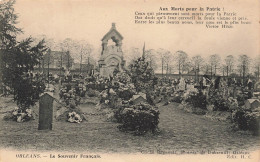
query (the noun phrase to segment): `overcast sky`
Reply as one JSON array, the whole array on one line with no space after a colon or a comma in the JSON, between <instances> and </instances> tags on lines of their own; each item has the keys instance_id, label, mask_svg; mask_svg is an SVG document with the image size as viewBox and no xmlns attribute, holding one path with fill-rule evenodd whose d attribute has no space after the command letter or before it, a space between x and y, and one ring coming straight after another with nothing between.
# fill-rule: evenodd
<instances>
[{"instance_id":1,"label":"overcast sky","mask_svg":"<svg viewBox=\"0 0 260 162\"><path fill-rule=\"evenodd\" d=\"M157 2L148 0L142 1L125 1L124 3L119 1L105 1L69 0L17 0L15 7L15 11L19 14L19 27L23 28L24 36L33 36L42 35L59 40L70 38L79 40L83 39L93 45L96 49L100 48L102 37L108 32L111 27L111 23L115 21L117 29L124 37L123 44L123 48L127 49L131 47L136 47L142 49L144 42L146 43L146 49L154 49L163 48L174 52L181 49L191 56L199 54L205 56L213 54L218 54L224 56L231 54L234 55L246 54L252 57L259 55L259 14L259 0L248 0L246 2L235 0L216 1L208 0L203 0L191 3L184 0L174 1L167 3L164 1ZM135 11L151 11L158 12L160 7L202 7L225 7L225 11L236 12L241 16L245 16L252 21L252 25L239 25L232 29L208 29L204 26L194 25L138 25L134 23Z\"/></svg>"}]
</instances>

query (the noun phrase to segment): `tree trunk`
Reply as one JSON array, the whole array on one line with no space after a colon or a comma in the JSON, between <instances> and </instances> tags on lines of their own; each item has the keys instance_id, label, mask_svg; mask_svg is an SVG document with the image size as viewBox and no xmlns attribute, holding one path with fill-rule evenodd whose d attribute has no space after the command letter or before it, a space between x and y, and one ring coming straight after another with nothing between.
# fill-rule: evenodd
<instances>
[{"instance_id":1,"label":"tree trunk","mask_svg":"<svg viewBox=\"0 0 260 162\"><path fill-rule=\"evenodd\" d=\"M81 74L82 62L82 55L81 53L80 65L80 74Z\"/></svg>"},{"instance_id":2,"label":"tree trunk","mask_svg":"<svg viewBox=\"0 0 260 162\"><path fill-rule=\"evenodd\" d=\"M229 67L227 65L227 78L229 75Z\"/></svg>"},{"instance_id":3,"label":"tree trunk","mask_svg":"<svg viewBox=\"0 0 260 162\"><path fill-rule=\"evenodd\" d=\"M199 81L200 75L200 65L198 65L198 75L197 73L198 77L198 81Z\"/></svg>"},{"instance_id":4,"label":"tree trunk","mask_svg":"<svg viewBox=\"0 0 260 162\"><path fill-rule=\"evenodd\" d=\"M243 70L242 68L243 72L242 71L243 78L243 86L245 83L245 65L243 65Z\"/></svg>"},{"instance_id":5,"label":"tree trunk","mask_svg":"<svg viewBox=\"0 0 260 162\"><path fill-rule=\"evenodd\" d=\"M195 79L195 83L197 83L197 73L196 66L194 70Z\"/></svg>"},{"instance_id":6,"label":"tree trunk","mask_svg":"<svg viewBox=\"0 0 260 162\"><path fill-rule=\"evenodd\" d=\"M166 69L166 77L168 77L168 64L167 62Z\"/></svg>"},{"instance_id":7,"label":"tree trunk","mask_svg":"<svg viewBox=\"0 0 260 162\"><path fill-rule=\"evenodd\" d=\"M68 71L70 67L70 61L69 54L69 50L67 53L68 59L67 65L68 64L67 66Z\"/></svg>"},{"instance_id":8,"label":"tree trunk","mask_svg":"<svg viewBox=\"0 0 260 162\"><path fill-rule=\"evenodd\" d=\"M259 73L260 67L258 65L257 70L257 77L256 75L258 81L259 79Z\"/></svg>"},{"instance_id":9,"label":"tree trunk","mask_svg":"<svg viewBox=\"0 0 260 162\"><path fill-rule=\"evenodd\" d=\"M179 63L179 78L181 73L180 70L180 61Z\"/></svg>"},{"instance_id":10,"label":"tree trunk","mask_svg":"<svg viewBox=\"0 0 260 162\"><path fill-rule=\"evenodd\" d=\"M164 66L163 62L164 62L162 57L162 78L163 76L163 64Z\"/></svg>"},{"instance_id":11,"label":"tree trunk","mask_svg":"<svg viewBox=\"0 0 260 162\"><path fill-rule=\"evenodd\" d=\"M213 68L211 64L211 77L212 79Z\"/></svg>"},{"instance_id":12,"label":"tree trunk","mask_svg":"<svg viewBox=\"0 0 260 162\"><path fill-rule=\"evenodd\" d=\"M50 59L50 51L48 51L48 69L47 73L48 77L48 86L49 84L49 71Z\"/></svg>"},{"instance_id":13,"label":"tree trunk","mask_svg":"<svg viewBox=\"0 0 260 162\"><path fill-rule=\"evenodd\" d=\"M63 59L62 54L61 52L61 57L60 70L60 78L61 76L62 67Z\"/></svg>"}]
</instances>

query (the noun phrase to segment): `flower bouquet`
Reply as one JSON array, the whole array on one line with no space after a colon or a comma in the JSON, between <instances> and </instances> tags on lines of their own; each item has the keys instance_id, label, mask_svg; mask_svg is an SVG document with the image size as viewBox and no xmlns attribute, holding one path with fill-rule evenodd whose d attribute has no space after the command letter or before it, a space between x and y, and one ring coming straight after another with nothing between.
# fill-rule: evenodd
<instances>
[{"instance_id":1,"label":"flower bouquet","mask_svg":"<svg viewBox=\"0 0 260 162\"><path fill-rule=\"evenodd\" d=\"M81 123L82 121L81 117L80 116L80 115L75 112L72 112L68 113L68 122L75 123Z\"/></svg>"},{"instance_id":2,"label":"flower bouquet","mask_svg":"<svg viewBox=\"0 0 260 162\"><path fill-rule=\"evenodd\" d=\"M30 109L26 109L25 111L21 111L23 110L17 107L12 111L12 119L20 123L22 122L31 120L33 118L32 114L32 110Z\"/></svg>"}]
</instances>

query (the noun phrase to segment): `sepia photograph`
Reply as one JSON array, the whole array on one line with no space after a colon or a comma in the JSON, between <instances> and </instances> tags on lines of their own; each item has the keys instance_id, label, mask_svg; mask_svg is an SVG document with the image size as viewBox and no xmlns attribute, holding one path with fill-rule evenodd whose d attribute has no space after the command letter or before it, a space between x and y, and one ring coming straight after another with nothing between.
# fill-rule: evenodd
<instances>
[{"instance_id":1,"label":"sepia photograph","mask_svg":"<svg viewBox=\"0 0 260 162\"><path fill-rule=\"evenodd\" d=\"M259 161L260 139L260 29L260 0L193 0L139 0L127 1L111 0L0 0L0 161L26 161L135 161L236 161L255 162Z\"/></svg>"}]
</instances>

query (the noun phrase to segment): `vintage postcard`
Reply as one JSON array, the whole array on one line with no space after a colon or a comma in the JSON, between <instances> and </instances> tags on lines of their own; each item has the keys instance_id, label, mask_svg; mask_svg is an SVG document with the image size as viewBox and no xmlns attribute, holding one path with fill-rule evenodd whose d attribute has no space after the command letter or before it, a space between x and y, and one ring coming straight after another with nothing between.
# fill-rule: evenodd
<instances>
[{"instance_id":1,"label":"vintage postcard","mask_svg":"<svg viewBox=\"0 0 260 162\"><path fill-rule=\"evenodd\" d=\"M128 0L124 1L114 0L0 0L0 142L0 161L38 162L55 161L156 161L186 162L191 161L217 161L256 162L260 160L259 156L260 144L259 138L260 116L260 37L259 24L260 0Z\"/></svg>"}]
</instances>

